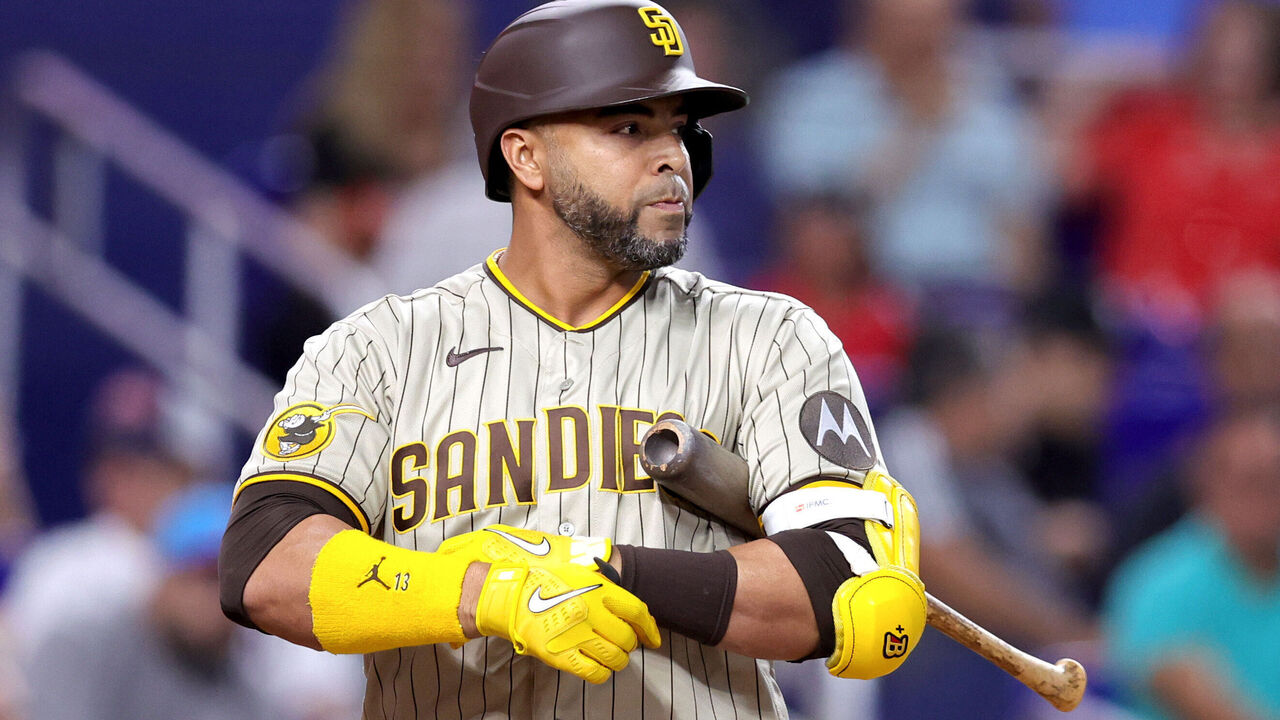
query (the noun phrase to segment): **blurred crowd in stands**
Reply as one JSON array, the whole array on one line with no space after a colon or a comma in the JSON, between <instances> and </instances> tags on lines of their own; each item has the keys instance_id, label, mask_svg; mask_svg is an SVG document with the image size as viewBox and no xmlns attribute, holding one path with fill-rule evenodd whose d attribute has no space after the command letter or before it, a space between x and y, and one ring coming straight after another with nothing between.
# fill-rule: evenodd
<instances>
[{"instance_id":1,"label":"blurred crowd in stands","mask_svg":"<svg viewBox=\"0 0 1280 720\"><path fill-rule=\"evenodd\" d=\"M1280 4L1234 0L671 0L703 75L746 88L754 98L747 110L705 122L715 136L715 178L697 204L686 267L746 286L791 294L816 309L841 339L867 391L889 470L915 494L922 513L922 576L932 593L1020 647L1051 659L1072 654L1087 663L1093 688L1079 716L1089 718L1280 719ZM29 512L16 438L0 437L0 644L17 649L0 655L0 718L338 718L358 713L360 668L231 628L219 619L210 572L232 478L208 478L171 453L158 430L161 382L132 370L104 385L102 405L87 414L95 441L83 486L92 515L71 527L41 528ZM466 268L505 243L510 208L485 200L465 110L473 60L496 30L533 2L448 0L354 1L326 64L285 104L286 126L264 130L264 159L246 178L404 294ZM930 630L900 672L874 683L832 682L817 663L779 669L800 718L958 719L1042 718L1048 705L973 654ZM280 381L308 338L335 320L324 304L293 287L262 285L249 322L252 362ZM185 707L181 715L147 713L148 704Z\"/></svg>"}]
</instances>

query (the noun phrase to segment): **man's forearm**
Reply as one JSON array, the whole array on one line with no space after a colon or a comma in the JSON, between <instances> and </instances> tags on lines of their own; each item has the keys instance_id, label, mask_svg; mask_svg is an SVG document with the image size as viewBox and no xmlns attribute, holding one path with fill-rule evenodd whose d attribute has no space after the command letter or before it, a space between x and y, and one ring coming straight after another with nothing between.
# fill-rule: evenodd
<instances>
[{"instance_id":1,"label":"man's forearm","mask_svg":"<svg viewBox=\"0 0 1280 720\"><path fill-rule=\"evenodd\" d=\"M730 548L728 552L736 564L737 582L730 616L723 635L714 646L738 654L765 659L792 660L808 656L819 642L817 624L807 592L798 574L781 549L770 540L758 540ZM628 587L649 604L660 624L672 629L662 616L662 606L666 603L707 602L697 597L671 597L668 589L643 580L644 587ZM622 553L614 553L610 563L621 575L623 568ZM718 608L691 608L694 613L713 614ZM692 556L698 553L680 551L662 551ZM671 568L671 572L680 572L680 568Z\"/></svg>"},{"instance_id":2,"label":"man's forearm","mask_svg":"<svg viewBox=\"0 0 1280 720\"><path fill-rule=\"evenodd\" d=\"M760 540L733 547L728 551L736 561L738 582L728 626L717 647L743 655L767 659L796 659L810 654L818 644L817 625L809 599L798 574L781 549L771 541ZM244 593L245 608L256 625L266 632L307 647L321 648L313 630L311 609L308 602L312 568L321 549L336 534L351 527L328 514L310 516L292 529L270 552L251 576ZM459 619L468 638L478 636L474 619L475 605L487 566L470 568L464 583ZM613 564L620 567L616 553Z\"/></svg>"},{"instance_id":3,"label":"man's forearm","mask_svg":"<svg viewBox=\"0 0 1280 720\"><path fill-rule=\"evenodd\" d=\"M244 603L249 616L260 629L294 643L315 649L322 649L314 630L312 609L309 601L313 568L321 550L337 533L353 529L344 522L330 515L316 514L301 521L271 550L251 576L244 590ZM463 579L461 600L456 613L465 636L472 638L480 635L475 623L476 605L490 564L476 562L469 566Z\"/></svg>"},{"instance_id":4,"label":"man's forearm","mask_svg":"<svg viewBox=\"0 0 1280 720\"><path fill-rule=\"evenodd\" d=\"M781 549L769 540L758 540L729 549L738 565L738 582L733 611L724 637L718 647L733 652L757 658L790 660L808 656L818 644L819 638L816 620L807 592L798 574Z\"/></svg>"},{"instance_id":5,"label":"man's forearm","mask_svg":"<svg viewBox=\"0 0 1280 720\"><path fill-rule=\"evenodd\" d=\"M351 529L346 523L330 515L316 514L301 521L282 538L253 572L244 590L244 605L251 619L262 630L297 644L320 650L320 645L313 632L311 612L308 599L312 568L322 547L338 532Z\"/></svg>"}]
</instances>

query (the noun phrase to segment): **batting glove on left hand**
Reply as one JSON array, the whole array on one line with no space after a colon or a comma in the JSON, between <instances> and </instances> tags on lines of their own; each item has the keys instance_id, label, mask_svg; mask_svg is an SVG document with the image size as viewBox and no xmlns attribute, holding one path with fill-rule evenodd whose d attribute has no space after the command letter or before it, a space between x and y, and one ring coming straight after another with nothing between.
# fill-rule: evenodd
<instances>
[{"instance_id":1,"label":"batting glove on left hand","mask_svg":"<svg viewBox=\"0 0 1280 720\"><path fill-rule=\"evenodd\" d=\"M532 567L522 564L493 564L482 587L476 614L477 629L484 635L504 637L511 641L517 653L531 655L559 670L566 671L595 684L606 682L611 673L627 667L630 652L641 642L652 649L660 646L660 637L656 623L644 603L597 572L570 564L563 564L558 567Z\"/></svg>"},{"instance_id":2,"label":"batting glove on left hand","mask_svg":"<svg viewBox=\"0 0 1280 720\"><path fill-rule=\"evenodd\" d=\"M525 564L531 567L545 566L554 567L569 564L590 568L596 567L594 560L598 558L607 562L612 555L612 543L608 538L576 536L567 537L534 530L513 527L499 524L450 538L439 547L437 552L451 554L460 553L477 562Z\"/></svg>"}]
</instances>

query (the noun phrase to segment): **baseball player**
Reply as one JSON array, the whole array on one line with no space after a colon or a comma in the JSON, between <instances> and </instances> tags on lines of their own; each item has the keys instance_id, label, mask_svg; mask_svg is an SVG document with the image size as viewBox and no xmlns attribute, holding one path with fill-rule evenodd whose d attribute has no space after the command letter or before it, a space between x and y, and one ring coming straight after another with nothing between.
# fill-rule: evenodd
<instances>
[{"instance_id":1,"label":"baseball player","mask_svg":"<svg viewBox=\"0 0 1280 720\"><path fill-rule=\"evenodd\" d=\"M838 342L814 312L786 296L744 290L668 267L682 254L693 201L711 178L711 137L697 121L747 104L745 92L697 76L684 33L663 7L633 0L560 0L522 14L499 35L480 62L471 99L471 118L488 198L512 204L513 228L508 244L468 271L411 295L377 300L307 342L241 475L221 557L223 607L232 619L303 645L366 656L365 718L785 718L770 660L820 658L840 677L874 677L895 669L918 640L925 621L924 589L916 575L918 527L911 497L887 475L857 378ZM751 542L714 518L669 503L639 466L640 439L649 426L665 416L680 417L749 461L750 501L769 537Z\"/></svg>"}]
</instances>

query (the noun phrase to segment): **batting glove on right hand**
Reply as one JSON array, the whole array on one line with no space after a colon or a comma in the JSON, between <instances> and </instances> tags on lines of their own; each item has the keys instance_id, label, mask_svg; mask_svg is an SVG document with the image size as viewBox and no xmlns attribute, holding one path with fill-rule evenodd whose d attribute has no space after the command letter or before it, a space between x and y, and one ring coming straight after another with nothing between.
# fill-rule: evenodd
<instances>
[{"instance_id":1,"label":"batting glove on right hand","mask_svg":"<svg viewBox=\"0 0 1280 720\"><path fill-rule=\"evenodd\" d=\"M517 653L530 655L559 670L566 671L595 684L604 683L611 674L628 666L630 652L642 641L649 648L658 648L661 641L656 624L644 603L597 572L571 564L563 564L558 567L543 567L514 563L492 564L482 588L476 613L476 625L481 634L506 638L511 641Z\"/></svg>"}]
</instances>

